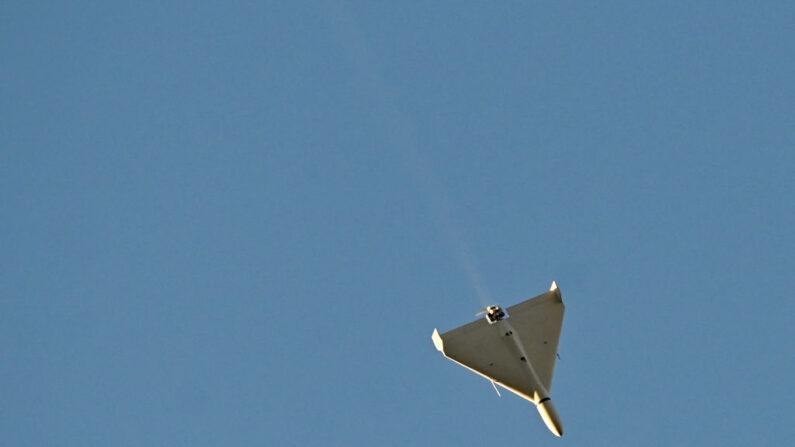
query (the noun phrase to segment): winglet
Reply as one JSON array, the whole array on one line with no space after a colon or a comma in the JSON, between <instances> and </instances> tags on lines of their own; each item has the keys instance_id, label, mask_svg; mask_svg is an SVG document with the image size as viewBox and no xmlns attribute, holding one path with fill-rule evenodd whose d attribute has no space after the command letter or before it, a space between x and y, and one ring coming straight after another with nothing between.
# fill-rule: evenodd
<instances>
[{"instance_id":1,"label":"winglet","mask_svg":"<svg viewBox=\"0 0 795 447\"><path fill-rule=\"evenodd\" d=\"M556 282L557 281L553 281L550 288L550 292L554 293L557 298L558 302L562 302L561 292L560 291Z\"/></svg>"},{"instance_id":2,"label":"winglet","mask_svg":"<svg viewBox=\"0 0 795 447\"><path fill-rule=\"evenodd\" d=\"M434 329L434 331L432 335L432 339L435 346L437 350L443 353L444 353L444 350L443 341L437 329Z\"/></svg>"}]
</instances>

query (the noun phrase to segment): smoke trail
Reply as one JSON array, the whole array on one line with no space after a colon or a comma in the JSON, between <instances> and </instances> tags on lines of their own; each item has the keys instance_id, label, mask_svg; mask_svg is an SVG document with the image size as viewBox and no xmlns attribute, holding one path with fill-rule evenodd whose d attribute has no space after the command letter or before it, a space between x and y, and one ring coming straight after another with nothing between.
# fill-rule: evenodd
<instances>
[{"instance_id":1,"label":"smoke trail","mask_svg":"<svg viewBox=\"0 0 795 447\"><path fill-rule=\"evenodd\" d=\"M374 67L367 45L367 41L359 25L352 15L343 9L344 5L325 5L335 9L324 16L331 18L331 28L338 35L360 78L359 83L374 101L379 116L383 117L384 122L391 124L387 130L391 133L387 139L393 143L397 151L402 152L407 162L408 168L415 182L428 198L431 215L438 225L453 254L464 271L484 307L493 303L485 286L478 264L467 243L464 233L456 223L452 206L441 185L428 164L427 159L417 150L416 133L413 126L404 114L400 113L395 106L396 102L387 85Z\"/></svg>"},{"instance_id":2,"label":"smoke trail","mask_svg":"<svg viewBox=\"0 0 795 447\"><path fill-rule=\"evenodd\" d=\"M494 304L483 280L478 264L467 243L465 234L456 223L452 206L440 184L428 165L426 159L412 147L407 147L405 152L408 158L409 166L415 180L423 191L427 193L428 203L433 218L439 226L441 231L460 266L465 272L483 307Z\"/></svg>"}]
</instances>

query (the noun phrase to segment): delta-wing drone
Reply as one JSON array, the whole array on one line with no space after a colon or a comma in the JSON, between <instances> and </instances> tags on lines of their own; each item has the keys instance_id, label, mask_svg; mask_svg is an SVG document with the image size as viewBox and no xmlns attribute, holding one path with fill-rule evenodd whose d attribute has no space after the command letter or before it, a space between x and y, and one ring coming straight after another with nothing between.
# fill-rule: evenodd
<instances>
[{"instance_id":1,"label":"delta-wing drone","mask_svg":"<svg viewBox=\"0 0 795 447\"><path fill-rule=\"evenodd\" d=\"M441 334L435 329L432 335L434 345L444 356L482 376L491 382L499 394L496 384L534 403L542 419L551 432L559 437L564 433L561 420L550 398L549 391L551 387L565 307L557 285L554 281L548 292L507 308L507 312L498 306L488 306L483 312L486 317Z\"/></svg>"}]
</instances>

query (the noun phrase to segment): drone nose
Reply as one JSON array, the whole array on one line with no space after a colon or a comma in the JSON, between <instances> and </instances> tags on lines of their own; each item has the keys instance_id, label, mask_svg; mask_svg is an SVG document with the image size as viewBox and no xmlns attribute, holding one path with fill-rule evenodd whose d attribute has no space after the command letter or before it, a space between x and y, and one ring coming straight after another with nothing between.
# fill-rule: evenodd
<instances>
[{"instance_id":1,"label":"drone nose","mask_svg":"<svg viewBox=\"0 0 795 447\"><path fill-rule=\"evenodd\" d=\"M554 405L549 397L541 400L541 402L536 406L542 419L549 430L558 437L561 437L563 433L562 423Z\"/></svg>"}]
</instances>

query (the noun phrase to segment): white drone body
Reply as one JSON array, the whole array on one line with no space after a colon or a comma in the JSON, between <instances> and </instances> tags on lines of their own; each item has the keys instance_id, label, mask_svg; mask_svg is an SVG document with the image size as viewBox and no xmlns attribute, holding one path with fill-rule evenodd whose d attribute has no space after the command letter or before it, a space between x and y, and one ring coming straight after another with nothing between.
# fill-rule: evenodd
<instances>
[{"instance_id":1,"label":"white drone body","mask_svg":"<svg viewBox=\"0 0 795 447\"><path fill-rule=\"evenodd\" d=\"M557 285L554 281L548 292L507 308L507 313L498 306L489 306L479 314L485 313L486 317L442 334L435 329L432 336L435 347L448 358L482 376L494 384L502 387L534 403L542 419L551 432L559 437L563 434L562 422L550 398L549 391L551 387L565 307Z\"/></svg>"}]
</instances>

